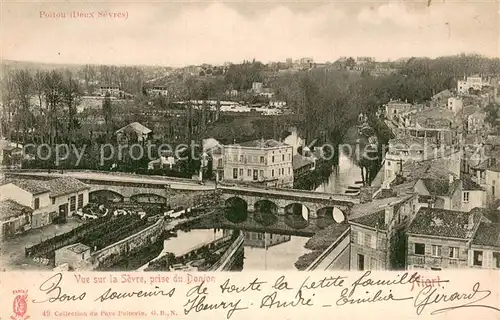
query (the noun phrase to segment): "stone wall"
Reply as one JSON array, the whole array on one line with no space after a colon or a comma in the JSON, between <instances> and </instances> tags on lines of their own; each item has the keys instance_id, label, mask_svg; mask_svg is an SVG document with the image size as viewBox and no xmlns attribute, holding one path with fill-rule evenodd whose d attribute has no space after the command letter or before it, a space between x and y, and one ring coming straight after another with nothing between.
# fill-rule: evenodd
<instances>
[{"instance_id":1,"label":"stone wall","mask_svg":"<svg viewBox=\"0 0 500 320\"><path fill-rule=\"evenodd\" d=\"M125 256L137 251L157 241L159 237L163 235L164 221L162 217L155 224L132 235L127 238L113 244L107 247L93 253L89 259L92 265L92 269L112 266L115 263L119 261Z\"/></svg>"}]
</instances>

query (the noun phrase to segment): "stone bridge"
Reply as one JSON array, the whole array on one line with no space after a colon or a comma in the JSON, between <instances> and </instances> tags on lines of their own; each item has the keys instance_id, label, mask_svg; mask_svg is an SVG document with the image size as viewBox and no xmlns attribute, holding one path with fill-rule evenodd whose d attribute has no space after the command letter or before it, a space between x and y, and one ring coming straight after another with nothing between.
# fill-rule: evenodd
<instances>
[{"instance_id":1,"label":"stone bridge","mask_svg":"<svg viewBox=\"0 0 500 320\"><path fill-rule=\"evenodd\" d=\"M276 214L283 215L289 213L293 205L302 205L307 209L309 217L313 219L317 218L320 211L327 208L337 208L347 215L354 204L359 203L359 200L351 196L340 194L321 193L291 189L271 189L244 187L224 187L218 188L222 190L222 196L226 203L226 206L231 206L232 203L239 202L245 207L247 211L261 210L263 206L272 206Z\"/></svg>"},{"instance_id":2,"label":"stone bridge","mask_svg":"<svg viewBox=\"0 0 500 320\"><path fill-rule=\"evenodd\" d=\"M117 176L112 174L100 173L71 172L66 174L80 180L90 186L89 200L100 202L106 201L119 202L161 203L174 207L187 207L196 205L201 196L212 194L217 191L221 196L226 208L225 216L230 223L240 224L247 220L256 222L262 226L267 227L282 225L286 224L293 229L305 231L311 227L311 222L315 221L321 228L334 222L346 221L353 205L359 203L359 199L355 196L340 194L321 193L291 189L264 188L251 186L200 185L192 181L179 181L161 177L128 175ZM50 179L61 175L37 173L21 173L22 178L39 179ZM338 219L339 214L344 217Z\"/></svg>"}]
</instances>

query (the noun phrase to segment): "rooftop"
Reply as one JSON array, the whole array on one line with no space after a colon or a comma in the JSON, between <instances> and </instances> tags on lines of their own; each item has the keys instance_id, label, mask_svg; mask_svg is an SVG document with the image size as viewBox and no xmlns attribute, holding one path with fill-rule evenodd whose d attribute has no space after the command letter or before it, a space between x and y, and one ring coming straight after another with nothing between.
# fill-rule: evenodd
<instances>
[{"instance_id":1,"label":"rooftop","mask_svg":"<svg viewBox=\"0 0 500 320\"><path fill-rule=\"evenodd\" d=\"M20 216L24 214L26 212L30 212L34 211L30 208L26 206L24 206L10 199L6 199L8 200L0 201L0 221L5 221L11 218Z\"/></svg>"},{"instance_id":2,"label":"rooftop","mask_svg":"<svg viewBox=\"0 0 500 320\"><path fill-rule=\"evenodd\" d=\"M362 224L366 224L366 220L372 221L373 217L368 219L368 216L377 213L381 210L385 210L385 207L392 206L399 204L411 198L414 195L405 195L401 196L379 199L374 199L373 201L361 204L357 204L352 207L350 216L349 217L349 221L358 223ZM369 225L373 227L376 225Z\"/></svg>"},{"instance_id":3,"label":"rooftop","mask_svg":"<svg viewBox=\"0 0 500 320\"><path fill-rule=\"evenodd\" d=\"M127 125L116 131L116 133L120 133L130 129L133 130L138 133L143 134L148 134L152 132L151 130L138 122L134 122Z\"/></svg>"},{"instance_id":4,"label":"rooftop","mask_svg":"<svg viewBox=\"0 0 500 320\"><path fill-rule=\"evenodd\" d=\"M462 183L462 189L465 191L484 191L484 190L480 185L473 181L470 177L466 176L465 176L461 178Z\"/></svg>"},{"instance_id":5,"label":"rooftop","mask_svg":"<svg viewBox=\"0 0 500 320\"><path fill-rule=\"evenodd\" d=\"M433 196L449 196L453 194L456 189L459 185L460 180L456 180L451 183L450 184L449 180L437 179L426 178L421 180L430 194Z\"/></svg>"},{"instance_id":6,"label":"rooftop","mask_svg":"<svg viewBox=\"0 0 500 320\"><path fill-rule=\"evenodd\" d=\"M286 144L275 140L273 139L263 140L265 139L256 139L258 140L254 140L240 143L233 145L236 145L244 147L265 148L272 148L277 147L286 146Z\"/></svg>"},{"instance_id":7,"label":"rooftop","mask_svg":"<svg viewBox=\"0 0 500 320\"><path fill-rule=\"evenodd\" d=\"M414 181L427 178L434 179L443 179L448 180L451 173L456 177L448 168L447 164L445 159L431 159L433 160L418 161L408 160L403 166L403 176L407 182Z\"/></svg>"},{"instance_id":8,"label":"rooftop","mask_svg":"<svg viewBox=\"0 0 500 320\"><path fill-rule=\"evenodd\" d=\"M386 230L385 219L385 208L374 213L370 214L354 219L350 219L350 222L354 223L359 224L373 228L377 228L381 230Z\"/></svg>"},{"instance_id":9,"label":"rooftop","mask_svg":"<svg viewBox=\"0 0 500 320\"><path fill-rule=\"evenodd\" d=\"M69 245L63 248L64 249L69 250L77 254L80 254L91 249L87 246L81 243L74 243L76 244Z\"/></svg>"},{"instance_id":10,"label":"rooftop","mask_svg":"<svg viewBox=\"0 0 500 320\"><path fill-rule=\"evenodd\" d=\"M472 244L476 245L489 246L498 247L500 250L500 224L497 224L481 222L476 232L472 241Z\"/></svg>"},{"instance_id":11,"label":"rooftop","mask_svg":"<svg viewBox=\"0 0 500 320\"><path fill-rule=\"evenodd\" d=\"M294 154L292 160L292 165L294 170L310 164L313 163L314 163L314 161L313 159L309 157L305 157L299 154Z\"/></svg>"},{"instance_id":12,"label":"rooftop","mask_svg":"<svg viewBox=\"0 0 500 320\"><path fill-rule=\"evenodd\" d=\"M14 180L8 180L7 183L11 183L16 186L34 195L45 193L50 191L49 187L46 185L44 181L38 180L20 179L16 179Z\"/></svg>"},{"instance_id":13,"label":"rooftop","mask_svg":"<svg viewBox=\"0 0 500 320\"><path fill-rule=\"evenodd\" d=\"M66 194L75 193L88 189L90 189L88 185L72 177L62 177L60 178L54 179L46 181L45 182L50 190L50 197L58 197Z\"/></svg>"},{"instance_id":14,"label":"rooftop","mask_svg":"<svg viewBox=\"0 0 500 320\"><path fill-rule=\"evenodd\" d=\"M471 236L470 232L472 231L474 226L480 222L481 214L473 212L473 213L433 208L421 207L408 229L409 234L429 235L429 236L457 238L466 240ZM469 216L473 215L473 226L469 226Z\"/></svg>"}]
</instances>

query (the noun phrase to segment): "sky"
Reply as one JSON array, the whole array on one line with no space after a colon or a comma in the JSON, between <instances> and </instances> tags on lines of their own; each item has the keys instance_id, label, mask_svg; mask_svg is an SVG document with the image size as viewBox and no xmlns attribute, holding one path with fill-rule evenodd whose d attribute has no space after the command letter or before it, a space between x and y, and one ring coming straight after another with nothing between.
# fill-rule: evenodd
<instances>
[{"instance_id":1,"label":"sky","mask_svg":"<svg viewBox=\"0 0 500 320\"><path fill-rule=\"evenodd\" d=\"M493 0L470 1L462 0L432 0L428 6L427 0L378 2L367 0L336 0L328 2L299 1L277 2L265 2L260 0L216 1L131 1L85 2L69 1L34 2L3 0L1 6L1 52L3 59L57 63L125 64L178 66L207 63L217 64L254 59L264 62L311 57L317 62L334 61L341 56L371 56L378 60L397 59L402 57L455 55L464 52L500 58L500 2ZM95 18L73 18L72 12L93 13ZM98 17L99 13L121 13L122 18ZM65 14L66 18L55 18L56 14Z\"/></svg>"}]
</instances>

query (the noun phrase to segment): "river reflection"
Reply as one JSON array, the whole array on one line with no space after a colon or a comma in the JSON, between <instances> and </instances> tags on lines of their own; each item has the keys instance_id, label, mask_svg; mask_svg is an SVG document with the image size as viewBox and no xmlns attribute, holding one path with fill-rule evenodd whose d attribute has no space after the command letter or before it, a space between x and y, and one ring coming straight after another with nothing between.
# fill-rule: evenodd
<instances>
[{"instance_id":1,"label":"river reflection","mask_svg":"<svg viewBox=\"0 0 500 320\"><path fill-rule=\"evenodd\" d=\"M256 232L244 231L245 238L244 247L244 258L243 271L254 270L296 270L294 263L297 261L297 258L306 253L311 251L303 247L310 238L304 237Z\"/></svg>"},{"instance_id":2,"label":"river reflection","mask_svg":"<svg viewBox=\"0 0 500 320\"><path fill-rule=\"evenodd\" d=\"M334 169L327 181L319 186L315 191L318 192L335 193L340 194L344 193L349 187L356 186L360 187L360 181L362 180L360 168L348 157L344 154L342 152L339 156L339 162L338 167Z\"/></svg>"}]
</instances>

